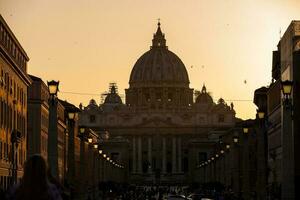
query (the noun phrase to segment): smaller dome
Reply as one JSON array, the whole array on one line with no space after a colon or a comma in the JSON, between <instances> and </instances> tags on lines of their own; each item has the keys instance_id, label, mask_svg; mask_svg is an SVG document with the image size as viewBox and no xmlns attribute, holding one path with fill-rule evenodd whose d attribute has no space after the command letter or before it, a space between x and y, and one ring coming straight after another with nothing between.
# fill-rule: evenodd
<instances>
[{"instance_id":1,"label":"smaller dome","mask_svg":"<svg viewBox=\"0 0 300 200\"><path fill-rule=\"evenodd\" d=\"M122 102L121 98L117 93L117 89L115 84L113 85L112 86L111 84L110 91L107 95L104 101L104 104L122 104Z\"/></svg>"},{"instance_id":2,"label":"smaller dome","mask_svg":"<svg viewBox=\"0 0 300 200\"><path fill-rule=\"evenodd\" d=\"M197 97L196 99L196 103L207 104L211 104L213 103L213 99L212 98L209 94L210 93L207 93L205 85L204 84L200 93Z\"/></svg>"},{"instance_id":3,"label":"smaller dome","mask_svg":"<svg viewBox=\"0 0 300 200\"><path fill-rule=\"evenodd\" d=\"M89 105L96 106L97 106L97 104L95 100L93 99L91 99L89 103Z\"/></svg>"},{"instance_id":4,"label":"smaller dome","mask_svg":"<svg viewBox=\"0 0 300 200\"><path fill-rule=\"evenodd\" d=\"M93 109L97 109L98 107L98 106L95 100L93 99L91 99L88 106L86 107L88 110Z\"/></svg>"}]
</instances>

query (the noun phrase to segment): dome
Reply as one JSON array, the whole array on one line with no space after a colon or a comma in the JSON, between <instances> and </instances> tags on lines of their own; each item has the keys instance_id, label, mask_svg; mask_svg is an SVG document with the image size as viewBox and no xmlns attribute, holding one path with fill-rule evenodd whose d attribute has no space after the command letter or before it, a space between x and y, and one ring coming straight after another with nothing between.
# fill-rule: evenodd
<instances>
[{"instance_id":1,"label":"dome","mask_svg":"<svg viewBox=\"0 0 300 200\"><path fill-rule=\"evenodd\" d=\"M208 104L212 104L213 103L213 99L212 98L209 94L210 93L207 93L205 85L204 84L200 93L197 97L196 99L196 103Z\"/></svg>"},{"instance_id":2,"label":"dome","mask_svg":"<svg viewBox=\"0 0 300 200\"><path fill-rule=\"evenodd\" d=\"M95 100L93 99L92 98L89 102L89 106L88 104L87 109L97 109L98 107L98 106Z\"/></svg>"},{"instance_id":3,"label":"dome","mask_svg":"<svg viewBox=\"0 0 300 200\"><path fill-rule=\"evenodd\" d=\"M116 90L117 90L116 87L115 83L114 85L113 83L111 87L110 86L110 91L107 95L105 99L104 104L122 104L122 102L121 98L118 94Z\"/></svg>"},{"instance_id":4,"label":"dome","mask_svg":"<svg viewBox=\"0 0 300 200\"><path fill-rule=\"evenodd\" d=\"M117 94L108 94L105 99L104 103L107 104L107 103L114 104L122 104L122 102L121 97Z\"/></svg>"},{"instance_id":5,"label":"dome","mask_svg":"<svg viewBox=\"0 0 300 200\"><path fill-rule=\"evenodd\" d=\"M93 106L97 106L97 104L95 100L93 99L91 99L89 103L89 105Z\"/></svg>"},{"instance_id":6,"label":"dome","mask_svg":"<svg viewBox=\"0 0 300 200\"><path fill-rule=\"evenodd\" d=\"M188 87L189 83L189 79L187 71L184 64L178 56L169 50L166 44L165 36L161 31L159 22L157 31L154 36L150 50L143 54L136 62L132 70L129 81L130 87L158 86L183 87Z\"/></svg>"}]
</instances>

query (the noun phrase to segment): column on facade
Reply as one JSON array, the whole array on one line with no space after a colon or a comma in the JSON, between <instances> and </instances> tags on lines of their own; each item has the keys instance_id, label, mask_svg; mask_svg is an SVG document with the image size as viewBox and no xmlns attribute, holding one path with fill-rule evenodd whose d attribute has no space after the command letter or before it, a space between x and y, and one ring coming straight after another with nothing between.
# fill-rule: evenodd
<instances>
[{"instance_id":1,"label":"column on facade","mask_svg":"<svg viewBox=\"0 0 300 200\"><path fill-rule=\"evenodd\" d=\"M148 162L149 164L148 169L148 173L151 173L152 171L152 166L153 168L152 163L152 148L151 144L152 146L151 142L151 138L149 135L148 140Z\"/></svg>"},{"instance_id":2,"label":"column on facade","mask_svg":"<svg viewBox=\"0 0 300 200\"><path fill-rule=\"evenodd\" d=\"M165 173L166 173L166 139L167 138L163 137L162 142L162 172Z\"/></svg>"},{"instance_id":3,"label":"column on facade","mask_svg":"<svg viewBox=\"0 0 300 200\"><path fill-rule=\"evenodd\" d=\"M177 155L178 161L177 159L178 166L177 170L180 174L182 171L182 156L181 158L182 153L181 150L182 152L181 142L181 138L179 137L177 141L178 143L178 157Z\"/></svg>"},{"instance_id":4,"label":"column on facade","mask_svg":"<svg viewBox=\"0 0 300 200\"><path fill-rule=\"evenodd\" d=\"M176 173L176 157L177 159L176 152L176 138L177 137L173 136L172 141L172 173Z\"/></svg>"},{"instance_id":5,"label":"column on facade","mask_svg":"<svg viewBox=\"0 0 300 200\"><path fill-rule=\"evenodd\" d=\"M132 173L136 173L136 168L137 170L136 165L136 139L137 138L133 137L132 142Z\"/></svg>"},{"instance_id":6,"label":"column on facade","mask_svg":"<svg viewBox=\"0 0 300 200\"><path fill-rule=\"evenodd\" d=\"M142 173L142 144L141 137L138 137L138 173Z\"/></svg>"}]
</instances>

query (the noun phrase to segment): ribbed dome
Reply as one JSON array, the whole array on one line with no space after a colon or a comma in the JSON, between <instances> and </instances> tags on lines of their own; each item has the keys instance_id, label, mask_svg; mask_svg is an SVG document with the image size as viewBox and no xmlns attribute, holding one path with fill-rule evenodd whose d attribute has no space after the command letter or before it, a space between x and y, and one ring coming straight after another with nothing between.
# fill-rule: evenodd
<instances>
[{"instance_id":1,"label":"ribbed dome","mask_svg":"<svg viewBox=\"0 0 300 200\"><path fill-rule=\"evenodd\" d=\"M203 93L199 95L196 99L196 103L211 104L213 103L213 99L212 98L209 94L205 93L204 95Z\"/></svg>"},{"instance_id":2,"label":"ribbed dome","mask_svg":"<svg viewBox=\"0 0 300 200\"><path fill-rule=\"evenodd\" d=\"M166 41L164 35L161 31L159 23L158 28L156 32L152 41L152 46L150 50L145 53L138 59L133 68L130 77L129 83L131 87L157 86L161 86L163 85L173 87L188 87L189 83L188 73L183 63L179 57L168 49L166 45Z\"/></svg>"}]
</instances>

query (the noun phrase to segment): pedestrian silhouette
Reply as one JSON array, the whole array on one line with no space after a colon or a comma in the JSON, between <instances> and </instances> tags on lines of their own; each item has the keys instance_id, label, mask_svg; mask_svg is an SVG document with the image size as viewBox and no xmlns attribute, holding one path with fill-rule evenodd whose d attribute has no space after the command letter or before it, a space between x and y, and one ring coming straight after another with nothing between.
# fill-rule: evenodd
<instances>
[{"instance_id":1,"label":"pedestrian silhouette","mask_svg":"<svg viewBox=\"0 0 300 200\"><path fill-rule=\"evenodd\" d=\"M62 200L59 192L55 185L51 184L48 180L47 175L47 168L45 160L39 155L32 155L25 163L24 170L24 174L20 184L12 188L8 194L7 199L10 200Z\"/></svg>"}]
</instances>

